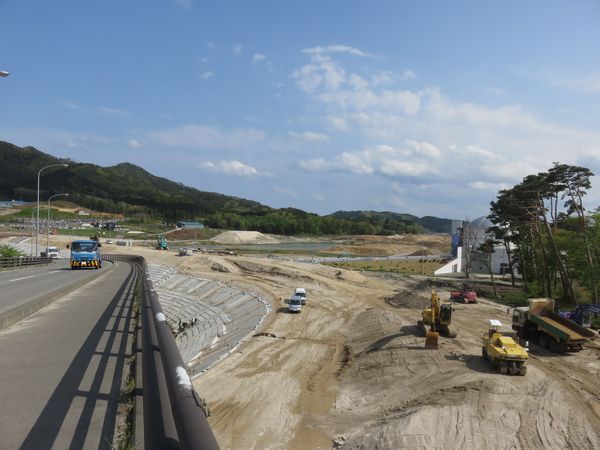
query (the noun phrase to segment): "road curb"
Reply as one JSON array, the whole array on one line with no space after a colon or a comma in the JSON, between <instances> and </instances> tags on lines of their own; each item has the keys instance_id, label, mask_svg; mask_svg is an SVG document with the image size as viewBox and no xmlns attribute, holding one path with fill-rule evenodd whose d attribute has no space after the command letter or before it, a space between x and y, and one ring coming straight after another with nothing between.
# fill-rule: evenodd
<instances>
[{"instance_id":1,"label":"road curb","mask_svg":"<svg viewBox=\"0 0 600 450\"><path fill-rule=\"evenodd\" d=\"M57 300L67 294L98 278L93 277L88 277L58 289L48 294L45 294L34 299L23 305L18 306L10 310L0 314L0 330L3 330L33 314L41 309ZM101 275L103 275L111 271L115 265L113 261L103 261L104 263L109 262L111 263L109 268Z\"/></svg>"}]
</instances>

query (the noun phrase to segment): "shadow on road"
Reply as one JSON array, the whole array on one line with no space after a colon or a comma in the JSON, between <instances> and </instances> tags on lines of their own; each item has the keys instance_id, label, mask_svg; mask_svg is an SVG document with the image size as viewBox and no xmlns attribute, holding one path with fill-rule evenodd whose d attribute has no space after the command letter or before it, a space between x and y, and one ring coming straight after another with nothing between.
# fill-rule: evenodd
<instances>
[{"instance_id":1,"label":"shadow on road","mask_svg":"<svg viewBox=\"0 0 600 450\"><path fill-rule=\"evenodd\" d=\"M138 274L138 266L130 265L131 269L123 285L112 299L67 369L63 377L22 444L21 449L41 450L54 448L57 437L70 409L84 398L84 404L77 422L74 435L68 448L77 449L86 447L86 440L93 418L95 422L102 421L99 449L112 449L115 431L122 380L128 358L132 356L129 352L127 335L131 333L131 328L133 317L133 306ZM98 402L106 402L106 412L103 418L99 418L95 409ZM97 362L96 373L86 375L92 361ZM116 359L113 373L107 373L110 358ZM91 381L87 390L80 390L82 385L87 385Z\"/></svg>"}]
</instances>

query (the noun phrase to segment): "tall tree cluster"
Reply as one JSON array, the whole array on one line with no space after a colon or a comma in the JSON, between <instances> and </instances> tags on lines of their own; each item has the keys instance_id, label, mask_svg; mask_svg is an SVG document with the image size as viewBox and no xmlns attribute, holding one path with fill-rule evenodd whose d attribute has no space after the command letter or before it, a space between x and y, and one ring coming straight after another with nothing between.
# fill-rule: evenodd
<instances>
[{"instance_id":1,"label":"tall tree cluster","mask_svg":"<svg viewBox=\"0 0 600 450\"><path fill-rule=\"evenodd\" d=\"M520 184L500 191L495 201L491 202L490 219L494 225L490 230L506 249L511 270L517 264L527 290L534 294L550 297L562 298L576 305L578 301L589 300L598 303L600 275L600 214L587 212L583 204L583 198L591 186L590 178L594 175L588 168L555 163L548 171L526 176Z\"/></svg>"}]
</instances>

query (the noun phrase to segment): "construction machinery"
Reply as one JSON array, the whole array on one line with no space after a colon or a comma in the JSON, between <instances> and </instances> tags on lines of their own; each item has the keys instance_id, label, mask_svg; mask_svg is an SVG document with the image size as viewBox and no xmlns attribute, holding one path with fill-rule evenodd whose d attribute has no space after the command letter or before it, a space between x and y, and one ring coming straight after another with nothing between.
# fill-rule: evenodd
<instances>
[{"instance_id":1,"label":"construction machinery","mask_svg":"<svg viewBox=\"0 0 600 450\"><path fill-rule=\"evenodd\" d=\"M453 338L458 335L451 327L452 303L441 303L440 299L436 292L432 291L430 299L430 305L422 310L422 320L418 321L417 326L426 336L426 348L437 348L437 336L440 334L446 337Z\"/></svg>"},{"instance_id":2,"label":"construction machinery","mask_svg":"<svg viewBox=\"0 0 600 450\"><path fill-rule=\"evenodd\" d=\"M482 357L486 359L503 374L519 375L524 376L527 370L528 353L527 349L518 344L518 338L514 330L506 331L502 330L503 325L499 320L489 319L489 331L482 336Z\"/></svg>"},{"instance_id":3,"label":"construction machinery","mask_svg":"<svg viewBox=\"0 0 600 450\"><path fill-rule=\"evenodd\" d=\"M595 338L596 334L592 331L554 312L554 300L546 298L528 299L529 307L514 307L512 327L517 333L519 337L535 342L542 347L547 348L552 352L561 353L565 351L581 351L584 343Z\"/></svg>"},{"instance_id":4,"label":"construction machinery","mask_svg":"<svg viewBox=\"0 0 600 450\"><path fill-rule=\"evenodd\" d=\"M600 329L600 304L582 304L572 311L560 311L559 314L564 317L586 328L593 328Z\"/></svg>"},{"instance_id":5,"label":"construction machinery","mask_svg":"<svg viewBox=\"0 0 600 450\"><path fill-rule=\"evenodd\" d=\"M464 303L477 303L477 294L475 290L471 284L463 283L460 289L451 291L450 294L450 299L456 301L460 301Z\"/></svg>"},{"instance_id":6,"label":"construction machinery","mask_svg":"<svg viewBox=\"0 0 600 450\"><path fill-rule=\"evenodd\" d=\"M157 239L157 249L160 250L168 250L168 245L167 240L163 235L159 235Z\"/></svg>"}]
</instances>

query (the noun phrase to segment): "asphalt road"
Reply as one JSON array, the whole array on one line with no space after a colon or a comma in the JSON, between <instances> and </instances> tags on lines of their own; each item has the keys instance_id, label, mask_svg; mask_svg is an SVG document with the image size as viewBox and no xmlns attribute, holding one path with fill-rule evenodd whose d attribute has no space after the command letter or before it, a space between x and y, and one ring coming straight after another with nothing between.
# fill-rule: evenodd
<instances>
[{"instance_id":1,"label":"asphalt road","mask_svg":"<svg viewBox=\"0 0 600 450\"><path fill-rule=\"evenodd\" d=\"M134 330L133 301L137 271L127 263L117 263L112 270L79 271L63 270L57 265L43 270L23 271L0 274L0 294L5 301L5 292L17 293L19 299L34 295L36 289L47 285L65 282L66 278L91 276L95 279L18 323L0 331L0 387L0 449L50 449L113 448L117 427L120 392L125 384Z\"/></svg>"},{"instance_id":2,"label":"asphalt road","mask_svg":"<svg viewBox=\"0 0 600 450\"><path fill-rule=\"evenodd\" d=\"M108 268L110 264L104 263L103 269L70 270L68 259L61 259L47 266L32 267L27 269L6 271L0 272L0 315L14 308L18 307L44 295L49 295L54 292L76 282L97 277Z\"/></svg>"}]
</instances>

